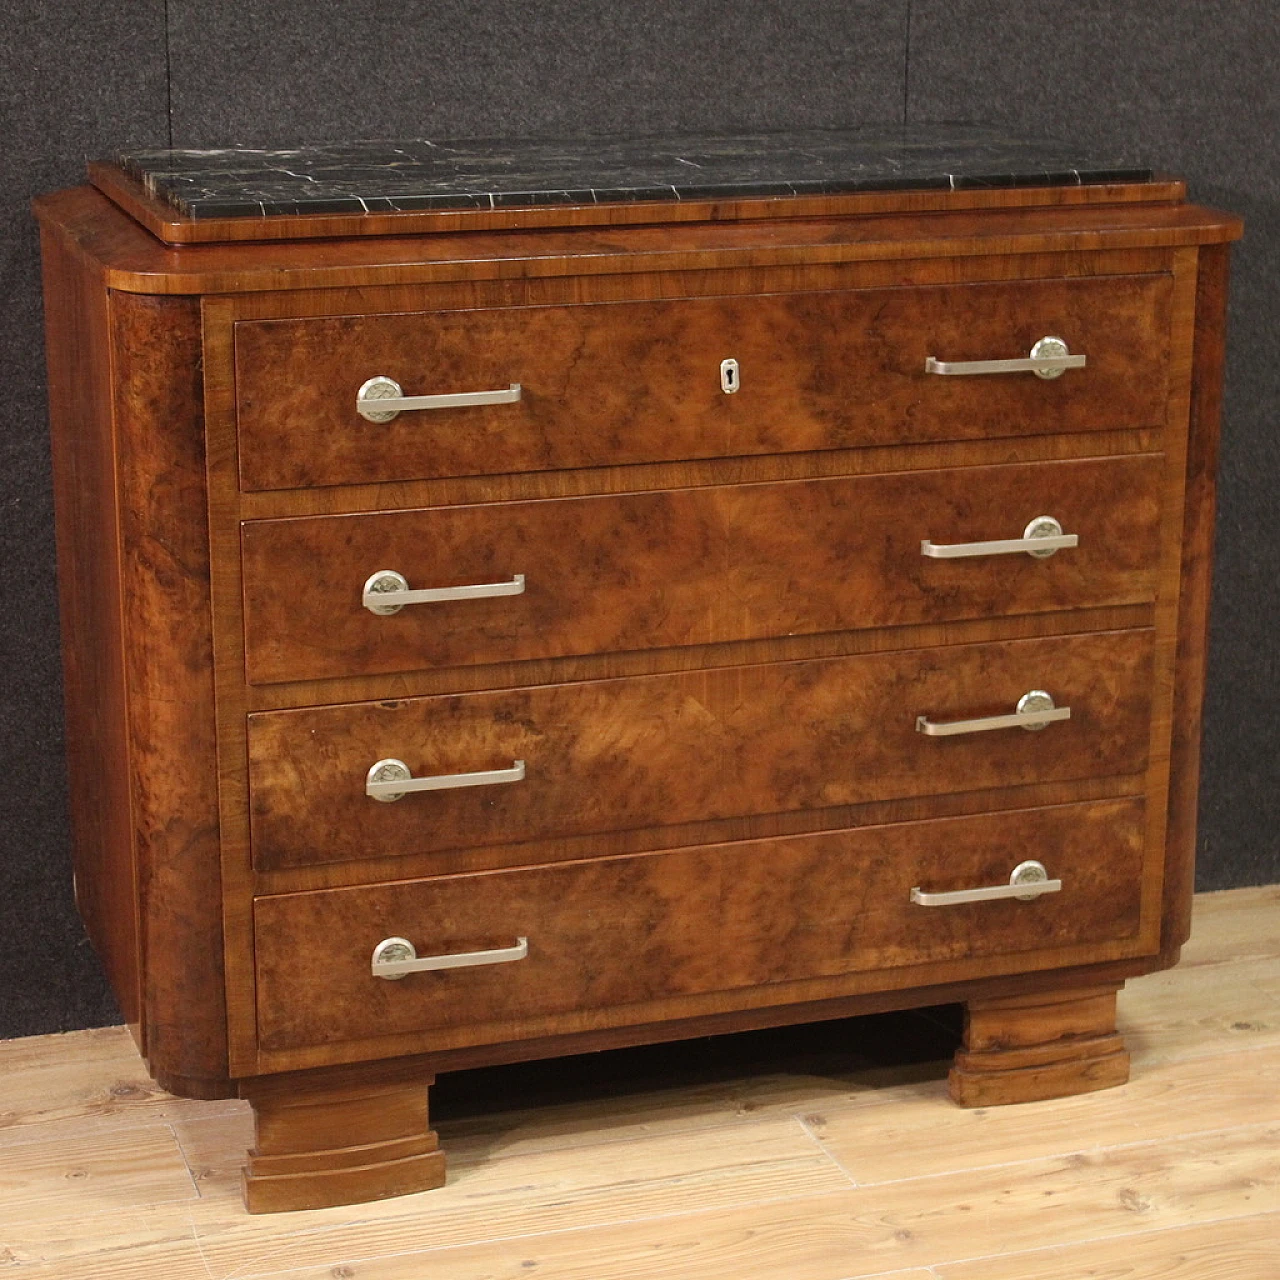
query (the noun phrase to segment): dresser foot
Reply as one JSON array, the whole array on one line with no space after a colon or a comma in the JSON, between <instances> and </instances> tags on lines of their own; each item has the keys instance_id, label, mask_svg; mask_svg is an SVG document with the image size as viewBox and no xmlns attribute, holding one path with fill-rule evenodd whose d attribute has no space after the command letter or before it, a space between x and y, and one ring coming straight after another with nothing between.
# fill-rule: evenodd
<instances>
[{"instance_id":1,"label":"dresser foot","mask_svg":"<svg viewBox=\"0 0 1280 1280\"><path fill-rule=\"evenodd\" d=\"M304 1210L379 1200L442 1186L445 1179L445 1156L428 1124L428 1091L434 1077L414 1073L402 1063L257 1078L241 1082L241 1093L254 1107L256 1142L243 1171L244 1201L250 1213Z\"/></svg>"},{"instance_id":2,"label":"dresser foot","mask_svg":"<svg viewBox=\"0 0 1280 1280\"><path fill-rule=\"evenodd\" d=\"M238 1097L235 1082L225 1078L211 1078L183 1076L156 1069L148 1063L148 1071L155 1083L163 1090L178 1097L205 1100L214 1100Z\"/></svg>"},{"instance_id":3,"label":"dresser foot","mask_svg":"<svg viewBox=\"0 0 1280 1280\"><path fill-rule=\"evenodd\" d=\"M1117 985L974 1002L967 1005L964 1038L949 1075L950 1096L959 1106L978 1107L1040 1100L1099 1090L1124 1083L1129 1078L1129 1054L1115 1028Z\"/></svg>"}]
</instances>

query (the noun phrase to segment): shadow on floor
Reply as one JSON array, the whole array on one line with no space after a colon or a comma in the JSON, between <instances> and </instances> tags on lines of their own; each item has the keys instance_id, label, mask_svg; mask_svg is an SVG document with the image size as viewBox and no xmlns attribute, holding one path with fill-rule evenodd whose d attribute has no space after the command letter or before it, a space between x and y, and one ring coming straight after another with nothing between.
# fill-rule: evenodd
<instances>
[{"instance_id":1,"label":"shadow on floor","mask_svg":"<svg viewBox=\"0 0 1280 1280\"><path fill-rule=\"evenodd\" d=\"M799 1074L846 1078L855 1073L938 1062L942 1073L959 1043L962 1027L962 1005L949 1005L778 1028L441 1074L431 1092L432 1117L439 1122L505 1111L727 1081L754 1075Z\"/></svg>"}]
</instances>

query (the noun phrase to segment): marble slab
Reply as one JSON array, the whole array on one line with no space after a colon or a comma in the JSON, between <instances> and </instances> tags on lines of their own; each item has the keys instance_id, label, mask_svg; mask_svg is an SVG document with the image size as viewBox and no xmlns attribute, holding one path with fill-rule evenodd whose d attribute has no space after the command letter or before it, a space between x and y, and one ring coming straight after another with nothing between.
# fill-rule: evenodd
<instances>
[{"instance_id":1,"label":"marble slab","mask_svg":"<svg viewBox=\"0 0 1280 1280\"><path fill-rule=\"evenodd\" d=\"M632 138L592 137L556 140L374 141L310 145L290 150L240 149L135 151L118 157L117 164L154 196L192 219L331 213L501 208L643 201L671 201L892 190L1075 185L1087 183L1150 181L1153 173L1122 156L1099 154L1056 141L1019 139L993 127L965 125L888 126L731 135L679 135Z\"/></svg>"}]
</instances>

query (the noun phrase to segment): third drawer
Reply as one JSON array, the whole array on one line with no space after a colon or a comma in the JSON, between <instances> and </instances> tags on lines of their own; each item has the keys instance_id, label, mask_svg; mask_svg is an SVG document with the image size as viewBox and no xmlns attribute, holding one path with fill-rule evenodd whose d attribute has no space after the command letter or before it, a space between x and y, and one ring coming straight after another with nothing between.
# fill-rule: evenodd
<instances>
[{"instance_id":1,"label":"third drawer","mask_svg":"<svg viewBox=\"0 0 1280 1280\"><path fill-rule=\"evenodd\" d=\"M689 645L1087 607L1149 603L1156 597L1162 455L1145 454L444 508L250 521L243 525L247 676L262 683ZM523 580L521 594L407 604L388 617L363 606L364 583L384 569L400 574L409 590L482 586ZM1032 519L1050 515L1080 543L1041 559L1017 552L936 559L922 555L921 543L962 544L1020 538Z\"/></svg>"},{"instance_id":2,"label":"third drawer","mask_svg":"<svg viewBox=\"0 0 1280 1280\"><path fill-rule=\"evenodd\" d=\"M1030 784L1139 774L1148 760L1154 633L1144 628L573 683L255 713L249 717L249 774L254 861L264 869L400 854L408 855L574 836L599 836L602 853L612 832ZM1031 731L1021 725L938 736L919 731L918 716L942 724L1010 715L1025 693L1044 690L1071 717ZM398 762L412 779L446 779L436 790L406 790L391 802L366 793L371 770L387 761ZM478 785L456 785L457 778L476 774Z\"/></svg>"}]
</instances>

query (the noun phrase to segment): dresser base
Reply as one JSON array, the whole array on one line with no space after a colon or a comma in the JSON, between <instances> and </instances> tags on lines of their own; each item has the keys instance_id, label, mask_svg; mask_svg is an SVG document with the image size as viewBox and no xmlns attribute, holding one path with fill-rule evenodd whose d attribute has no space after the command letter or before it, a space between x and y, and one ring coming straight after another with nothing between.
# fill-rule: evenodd
<instances>
[{"instance_id":1,"label":"dresser base","mask_svg":"<svg viewBox=\"0 0 1280 1280\"><path fill-rule=\"evenodd\" d=\"M1124 1083L1129 1077L1129 1054L1115 1028L1118 985L972 1002L967 1005L964 1038L949 1075L950 1096L960 1106L977 1107L1043 1100L1099 1090Z\"/></svg>"},{"instance_id":2,"label":"dresser base","mask_svg":"<svg viewBox=\"0 0 1280 1280\"><path fill-rule=\"evenodd\" d=\"M241 1092L254 1106L256 1141L243 1172L244 1199L249 1212L260 1213L322 1208L388 1198L442 1186L445 1179L445 1156L428 1124L428 1091L434 1077L409 1073L406 1064L387 1064L378 1069L358 1068L243 1081Z\"/></svg>"},{"instance_id":3,"label":"dresser base","mask_svg":"<svg viewBox=\"0 0 1280 1280\"><path fill-rule=\"evenodd\" d=\"M241 1081L240 1091L254 1109L256 1142L244 1169L244 1200L251 1213L313 1209L382 1199L440 1187L445 1181L445 1155L429 1125L428 1094L434 1079L420 1058L270 1076ZM1123 1084L1129 1078L1129 1055L1116 1028L1116 999L1121 983L967 1002L964 1037L949 1076L951 1098L961 1106L980 1107L1064 1097Z\"/></svg>"}]
</instances>

